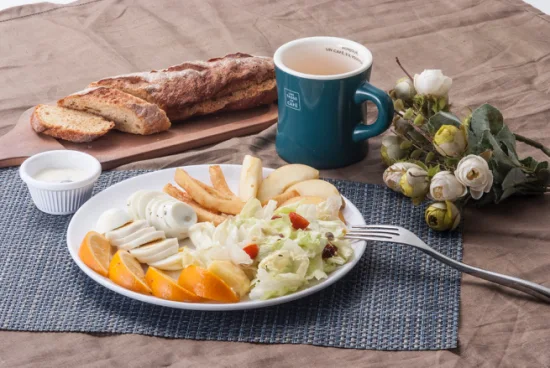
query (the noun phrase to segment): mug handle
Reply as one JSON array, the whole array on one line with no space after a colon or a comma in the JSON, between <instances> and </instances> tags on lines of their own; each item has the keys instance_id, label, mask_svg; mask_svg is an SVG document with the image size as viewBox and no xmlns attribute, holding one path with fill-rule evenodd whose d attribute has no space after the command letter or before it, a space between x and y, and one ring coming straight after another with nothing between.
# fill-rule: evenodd
<instances>
[{"instance_id":1,"label":"mug handle","mask_svg":"<svg viewBox=\"0 0 550 368\"><path fill-rule=\"evenodd\" d=\"M375 87L368 82L364 81L358 88L354 97L355 104L361 104L367 101L372 101L376 106L378 110L378 116L376 120L373 124L367 125L362 123L358 123L353 132L353 139L356 143L378 135L382 133L388 129L393 119L394 111L393 102L390 96L385 92Z\"/></svg>"}]
</instances>

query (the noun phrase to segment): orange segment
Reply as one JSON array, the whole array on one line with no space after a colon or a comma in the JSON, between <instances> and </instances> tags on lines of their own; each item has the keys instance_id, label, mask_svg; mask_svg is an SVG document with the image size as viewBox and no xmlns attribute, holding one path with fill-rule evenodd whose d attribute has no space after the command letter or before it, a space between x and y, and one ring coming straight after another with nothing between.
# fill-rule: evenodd
<instances>
[{"instance_id":1,"label":"orange segment","mask_svg":"<svg viewBox=\"0 0 550 368\"><path fill-rule=\"evenodd\" d=\"M102 276L107 277L108 273L109 261L111 253L111 246L108 240L100 234L94 231L90 231L85 236L81 244L79 251L79 257L86 265Z\"/></svg>"},{"instance_id":2,"label":"orange segment","mask_svg":"<svg viewBox=\"0 0 550 368\"><path fill-rule=\"evenodd\" d=\"M197 295L206 299L209 299L221 302L233 303L239 301L239 296L220 278L211 272L203 268L191 265L181 271L178 281L178 284L184 288L193 292Z\"/></svg>"},{"instance_id":3,"label":"orange segment","mask_svg":"<svg viewBox=\"0 0 550 368\"><path fill-rule=\"evenodd\" d=\"M165 273L153 267L149 267L145 275L145 279L147 284L151 289L154 296L164 299L175 301L188 302L199 302L203 299L192 292L187 290L181 286L177 284L177 282Z\"/></svg>"},{"instance_id":4,"label":"orange segment","mask_svg":"<svg viewBox=\"0 0 550 368\"><path fill-rule=\"evenodd\" d=\"M113 257L109 266L109 278L115 283L129 290L144 294L152 294L152 291L145 281L145 275L140 263L127 251L123 250L118 250Z\"/></svg>"}]
</instances>

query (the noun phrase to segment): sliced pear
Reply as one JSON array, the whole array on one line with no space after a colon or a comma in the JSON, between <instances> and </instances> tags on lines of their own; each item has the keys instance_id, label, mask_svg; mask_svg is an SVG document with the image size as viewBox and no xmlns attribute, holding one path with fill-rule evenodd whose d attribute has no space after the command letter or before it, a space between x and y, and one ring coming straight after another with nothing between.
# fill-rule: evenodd
<instances>
[{"instance_id":1,"label":"sliced pear","mask_svg":"<svg viewBox=\"0 0 550 368\"><path fill-rule=\"evenodd\" d=\"M263 176L262 171L262 163L261 159L250 155L246 155L243 160L240 178L239 189L239 198L243 201L247 201L251 198L256 198L259 189L261 185Z\"/></svg>"},{"instance_id":2,"label":"sliced pear","mask_svg":"<svg viewBox=\"0 0 550 368\"><path fill-rule=\"evenodd\" d=\"M319 175L319 171L309 166L300 164L289 164L281 167L272 172L269 176L262 181L257 197L262 203L284 192L289 187L299 182L314 179L318 179Z\"/></svg>"},{"instance_id":3,"label":"sliced pear","mask_svg":"<svg viewBox=\"0 0 550 368\"><path fill-rule=\"evenodd\" d=\"M212 261L208 267L208 271L213 273L224 281L237 293L242 297L247 294L250 289L250 281L245 273L241 268L230 261L214 260L216 261Z\"/></svg>"}]
</instances>

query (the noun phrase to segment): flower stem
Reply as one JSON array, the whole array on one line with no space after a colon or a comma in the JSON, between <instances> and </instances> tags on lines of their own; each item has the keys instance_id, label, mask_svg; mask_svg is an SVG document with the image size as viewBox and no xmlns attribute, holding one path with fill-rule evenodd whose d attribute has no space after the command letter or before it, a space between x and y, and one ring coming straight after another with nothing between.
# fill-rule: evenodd
<instances>
[{"instance_id":1,"label":"flower stem","mask_svg":"<svg viewBox=\"0 0 550 368\"><path fill-rule=\"evenodd\" d=\"M402 65L398 57L395 58L398 65L411 81L414 81L413 77L412 77Z\"/></svg>"},{"instance_id":2,"label":"flower stem","mask_svg":"<svg viewBox=\"0 0 550 368\"><path fill-rule=\"evenodd\" d=\"M514 133L516 140L527 144L531 146L541 150L543 152L549 157L550 157L550 149L546 147L540 143L535 141L531 139L518 134Z\"/></svg>"}]
</instances>

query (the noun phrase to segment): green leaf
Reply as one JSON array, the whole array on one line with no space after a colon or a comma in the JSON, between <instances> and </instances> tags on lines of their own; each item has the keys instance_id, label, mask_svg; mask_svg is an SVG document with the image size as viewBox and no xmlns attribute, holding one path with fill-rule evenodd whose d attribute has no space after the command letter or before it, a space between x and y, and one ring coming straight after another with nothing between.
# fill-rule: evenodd
<instances>
[{"instance_id":1,"label":"green leaf","mask_svg":"<svg viewBox=\"0 0 550 368\"><path fill-rule=\"evenodd\" d=\"M544 187L548 186L550 179L550 170L548 169L548 165L545 165L546 167L539 169L537 169L536 173L536 177L540 182L542 187ZM544 163L548 164L547 162Z\"/></svg>"},{"instance_id":2,"label":"green leaf","mask_svg":"<svg viewBox=\"0 0 550 368\"><path fill-rule=\"evenodd\" d=\"M443 110L447 105L447 98L444 96L443 96L439 98L438 103L439 110Z\"/></svg>"},{"instance_id":3,"label":"green leaf","mask_svg":"<svg viewBox=\"0 0 550 368\"><path fill-rule=\"evenodd\" d=\"M446 157L444 160L446 166L455 167L456 167L460 159L458 158Z\"/></svg>"},{"instance_id":4,"label":"green leaf","mask_svg":"<svg viewBox=\"0 0 550 368\"><path fill-rule=\"evenodd\" d=\"M427 172L428 173L428 177L431 178L437 174L439 171L440 173L440 169L439 165L435 165L437 166L430 166Z\"/></svg>"},{"instance_id":5,"label":"green leaf","mask_svg":"<svg viewBox=\"0 0 550 368\"><path fill-rule=\"evenodd\" d=\"M410 155L410 158L413 159L417 160L422 155L422 151L419 149L414 150Z\"/></svg>"},{"instance_id":6,"label":"green leaf","mask_svg":"<svg viewBox=\"0 0 550 368\"><path fill-rule=\"evenodd\" d=\"M423 106L425 101L424 95L418 94L413 97L413 101L414 105L417 109L418 110L422 109Z\"/></svg>"},{"instance_id":7,"label":"green leaf","mask_svg":"<svg viewBox=\"0 0 550 368\"><path fill-rule=\"evenodd\" d=\"M408 162L413 163L421 167L423 170L428 171L428 168L424 162L418 160L410 159L412 160L408 160Z\"/></svg>"},{"instance_id":8,"label":"green leaf","mask_svg":"<svg viewBox=\"0 0 550 368\"><path fill-rule=\"evenodd\" d=\"M512 168L508 173L502 182L502 186L503 192L498 201L499 202L511 196L517 192L521 191L521 186L527 183L528 179L527 177L520 168Z\"/></svg>"},{"instance_id":9,"label":"green leaf","mask_svg":"<svg viewBox=\"0 0 550 368\"><path fill-rule=\"evenodd\" d=\"M434 152L430 152L426 155L425 162L427 163L431 162L435 157L435 156Z\"/></svg>"},{"instance_id":10,"label":"green leaf","mask_svg":"<svg viewBox=\"0 0 550 368\"><path fill-rule=\"evenodd\" d=\"M494 159L501 161L501 164L510 168L521 166L515 148L516 143L514 135L504 123L502 115L498 109L488 104L485 104L473 111L470 123L468 127L468 143L470 153L478 154L488 149L492 149L494 154Z\"/></svg>"},{"instance_id":11,"label":"green leaf","mask_svg":"<svg viewBox=\"0 0 550 368\"><path fill-rule=\"evenodd\" d=\"M535 171L539 162L529 156L521 160L520 161L523 166L527 169L531 171Z\"/></svg>"},{"instance_id":12,"label":"green leaf","mask_svg":"<svg viewBox=\"0 0 550 368\"><path fill-rule=\"evenodd\" d=\"M447 112L439 112L434 115L429 119L428 125L428 131L433 135L438 131L441 126L446 125L452 125L460 128L461 123L459 118L452 114Z\"/></svg>"}]
</instances>

